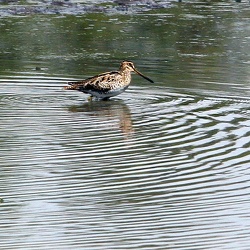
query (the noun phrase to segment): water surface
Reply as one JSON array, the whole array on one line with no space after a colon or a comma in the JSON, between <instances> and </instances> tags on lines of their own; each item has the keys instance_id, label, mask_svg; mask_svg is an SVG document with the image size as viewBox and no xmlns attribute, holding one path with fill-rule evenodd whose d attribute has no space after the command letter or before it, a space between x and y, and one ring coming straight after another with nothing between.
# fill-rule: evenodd
<instances>
[{"instance_id":1,"label":"water surface","mask_svg":"<svg viewBox=\"0 0 250 250\"><path fill-rule=\"evenodd\" d=\"M150 10L146 12L130 9L114 13L87 13L80 15L41 15L1 17L0 68L0 142L0 197L3 201L0 205L0 227L1 249L158 249L250 249L249 192L250 140L249 51L249 5L245 3L173 3L167 8ZM106 102L88 102L85 94L62 90L68 80L82 79L104 71L117 69L123 59L131 59L140 71L156 81L153 85L134 74L131 87L124 93Z\"/></svg>"}]
</instances>

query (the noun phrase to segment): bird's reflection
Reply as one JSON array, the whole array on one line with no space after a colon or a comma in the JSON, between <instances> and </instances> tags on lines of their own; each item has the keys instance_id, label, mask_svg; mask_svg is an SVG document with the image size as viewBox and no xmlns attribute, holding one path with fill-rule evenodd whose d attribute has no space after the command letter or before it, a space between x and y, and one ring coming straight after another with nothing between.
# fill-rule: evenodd
<instances>
[{"instance_id":1,"label":"bird's reflection","mask_svg":"<svg viewBox=\"0 0 250 250\"><path fill-rule=\"evenodd\" d=\"M88 115L92 117L97 117L101 119L108 120L112 120L114 123L114 127L118 127L122 133L125 139L128 139L132 137L134 133L134 131L131 117L131 113L129 108L123 101L119 100L109 100L107 101L96 101L83 103L82 105L77 105L71 106L68 108L70 112L83 112Z\"/></svg>"}]
</instances>

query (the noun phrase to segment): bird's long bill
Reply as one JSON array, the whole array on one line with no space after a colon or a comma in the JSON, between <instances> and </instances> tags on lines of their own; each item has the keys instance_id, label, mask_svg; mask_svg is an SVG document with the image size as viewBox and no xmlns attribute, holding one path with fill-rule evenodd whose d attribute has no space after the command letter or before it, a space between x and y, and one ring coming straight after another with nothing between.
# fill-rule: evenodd
<instances>
[{"instance_id":1,"label":"bird's long bill","mask_svg":"<svg viewBox=\"0 0 250 250\"><path fill-rule=\"evenodd\" d=\"M145 79L152 83L154 83L154 81L144 75L134 68L134 71L139 75Z\"/></svg>"}]
</instances>

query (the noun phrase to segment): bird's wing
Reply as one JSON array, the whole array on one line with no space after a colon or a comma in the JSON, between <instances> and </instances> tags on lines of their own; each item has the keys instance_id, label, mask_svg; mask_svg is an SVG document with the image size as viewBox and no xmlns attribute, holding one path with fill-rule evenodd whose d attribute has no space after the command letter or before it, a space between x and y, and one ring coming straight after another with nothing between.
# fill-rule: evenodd
<instances>
[{"instance_id":1,"label":"bird's wing","mask_svg":"<svg viewBox=\"0 0 250 250\"><path fill-rule=\"evenodd\" d=\"M111 87L112 83L118 82L122 80L122 78L121 74L117 71L111 71L113 72L108 72L100 74L84 80L76 82L70 82L67 84L71 85L64 88L67 89L83 91L98 90L102 91L109 90L113 87Z\"/></svg>"}]
</instances>

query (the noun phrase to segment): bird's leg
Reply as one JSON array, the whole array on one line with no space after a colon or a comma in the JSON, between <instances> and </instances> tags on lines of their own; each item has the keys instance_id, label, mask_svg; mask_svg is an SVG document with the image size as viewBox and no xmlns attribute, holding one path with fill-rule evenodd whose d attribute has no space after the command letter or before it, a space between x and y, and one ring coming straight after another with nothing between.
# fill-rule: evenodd
<instances>
[{"instance_id":1,"label":"bird's leg","mask_svg":"<svg viewBox=\"0 0 250 250\"><path fill-rule=\"evenodd\" d=\"M88 101L91 102L92 102L93 96L91 94L88 98Z\"/></svg>"},{"instance_id":2,"label":"bird's leg","mask_svg":"<svg viewBox=\"0 0 250 250\"><path fill-rule=\"evenodd\" d=\"M108 101L110 97L105 97L101 100L105 101Z\"/></svg>"}]
</instances>

